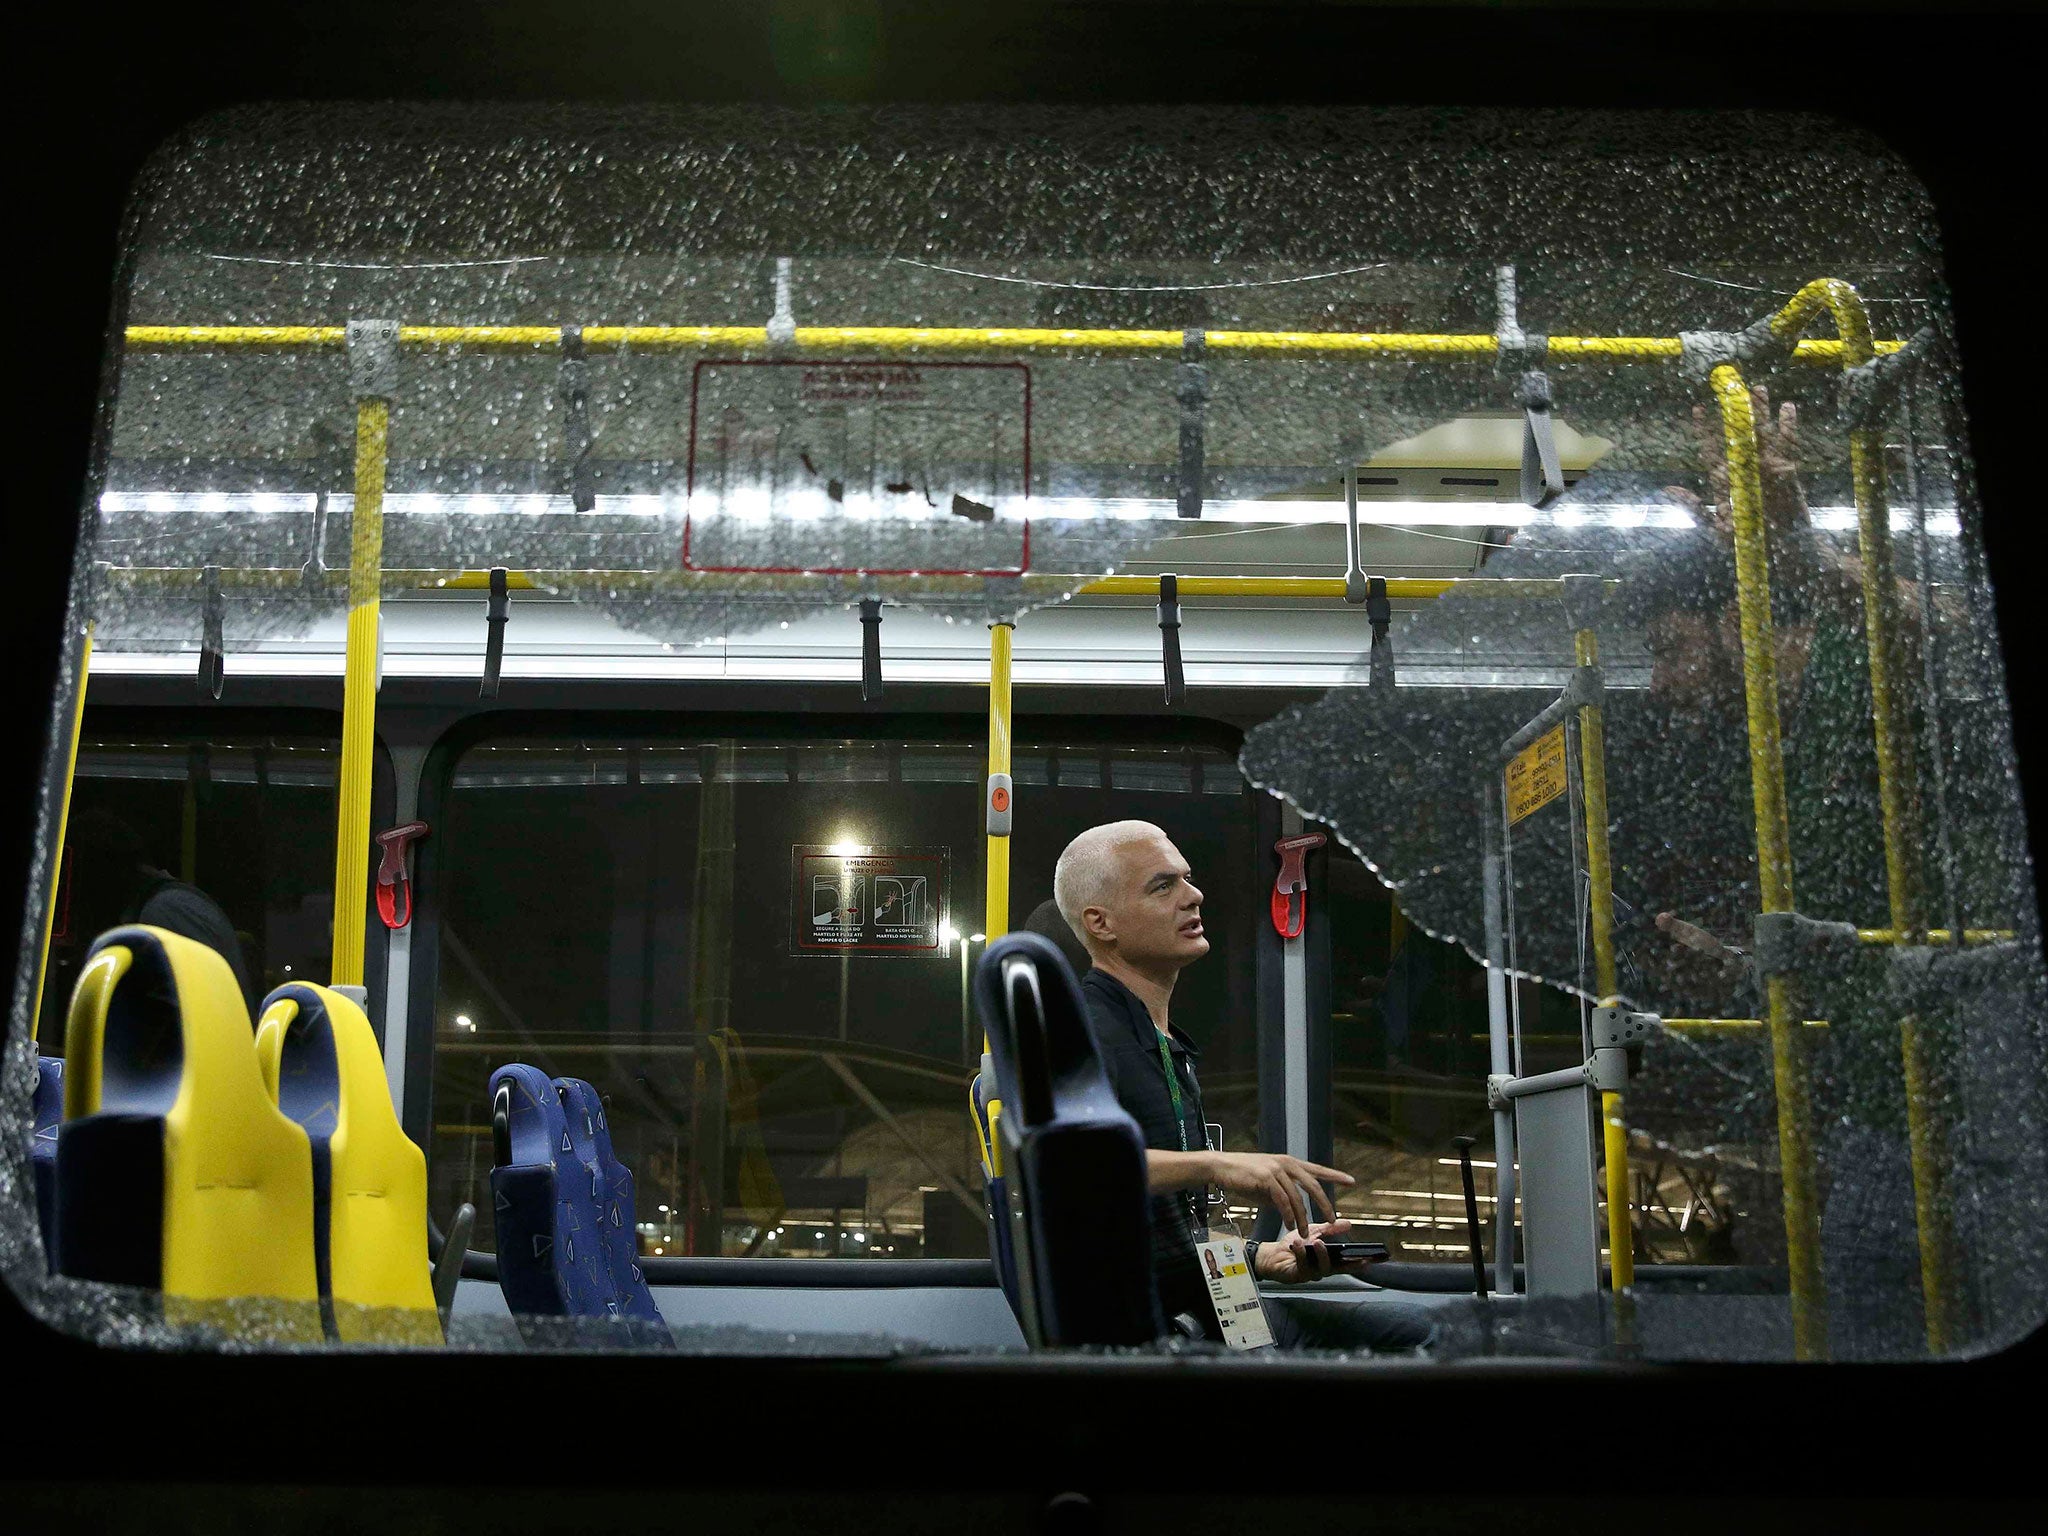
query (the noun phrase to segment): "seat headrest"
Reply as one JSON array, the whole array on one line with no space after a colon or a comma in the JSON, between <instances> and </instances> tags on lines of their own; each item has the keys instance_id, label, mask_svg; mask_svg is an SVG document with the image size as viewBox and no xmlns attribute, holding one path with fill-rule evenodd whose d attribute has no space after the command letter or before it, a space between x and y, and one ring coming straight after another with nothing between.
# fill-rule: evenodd
<instances>
[{"instance_id":1,"label":"seat headrest","mask_svg":"<svg viewBox=\"0 0 2048 1536\"><path fill-rule=\"evenodd\" d=\"M976 968L974 995L989 1043L996 1084L981 1091L1003 1101L1011 1130L1027 1129L1050 1121L1058 1103L1104 1110L1115 1107L1114 1095L1103 1071L1077 978L1057 946L1037 933L1013 932L991 943Z\"/></svg>"},{"instance_id":2,"label":"seat headrest","mask_svg":"<svg viewBox=\"0 0 2048 1536\"><path fill-rule=\"evenodd\" d=\"M576 1157L568 1119L554 1083L538 1069L520 1062L499 1067L491 1076L489 1086L493 1115L502 1102L509 1115L511 1165L552 1165L559 1157Z\"/></svg>"},{"instance_id":3,"label":"seat headrest","mask_svg":"<svg viewBox=\"0 0 2048 1536\"><path fill-rule=\"evenodd\" d=\"M278 1108L316 1140L330 1139L339 1127L343 1087L335 1029L335 1013L343 1008L355 1009L352 1001L323 987L305 983L292 983L279 987L266 996L261 1007L258 1044L267 1076L274 1072L273 1085ZM285 1020L278 1004L292 1004L296 1012ZM283 1019L274 1039L265 1031Z\"/></svg>"},{"instance_id":4,"label":"seat headrest","mask_svg":"<svg viewBox=\"0 0 2048 1536\"><path fill-rule=\"evenodd\" d=\"M103 933L91 946L75 990L67 1030L66 1119L107 1111L162 1115L170 1113L195 1075L208 1083L242 1083L254 1057L247 1050L254 1037L240 985L227 961L209 946L171 931L146 925L129 925Z\"/></svg>"},{"instance_id":5,"label":"seat headrest","mask_svg":"<svg viewBox=\"0 0 2048 1536\"><path fill-rule=\"evenodd\" d=\"M608 1172L619 1166L614 1150L602 1099L593 1085L581 1079L562 1077L553 1080L569 1117L571 1137L578 1153Z\"/></svg>"}]
</instances>

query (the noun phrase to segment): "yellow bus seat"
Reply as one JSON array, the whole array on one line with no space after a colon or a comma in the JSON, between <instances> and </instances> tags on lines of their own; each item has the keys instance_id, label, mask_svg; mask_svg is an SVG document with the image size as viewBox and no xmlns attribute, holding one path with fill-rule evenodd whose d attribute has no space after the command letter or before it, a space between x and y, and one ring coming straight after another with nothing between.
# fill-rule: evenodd
<instances>
[{"instance_id":1,"label":"yellow bus seat","mask_svg":"<svg viewBox=\"0 0 2048 1536\"><path fill-rule=\"evenodd\" d=\"M314 1247L320 1295L330 1302L336 1336L346 1343L440 1344L442 1336L431 1279L425 1157L401 1129L389 1093L382 1055L369 1021L355 1001L326 987L296 982L271 991L262 1004L255 1048L264 1083L277 1109L303 1129L311 1144L315 1201Z\"/></svg>"},{"instance_id":2,"label":"yellow bus seat","mask_svg":"<svg viewBox=\"0 0 2048 1536\"><path fill-rule=\"evenodd\" d=\"M168 1322L199 1322L291 1342L316 1342L322 1337L314 1251L312 1158L306 1134L271 1104L256 1059L247 1009L233 970L214 949L167 930L137 924L109 931L94 943L68 1008L64 1120L59 1129L56 1163L56 1268L67 1276L159 1290Z\"/></svg>"}]
</instances>

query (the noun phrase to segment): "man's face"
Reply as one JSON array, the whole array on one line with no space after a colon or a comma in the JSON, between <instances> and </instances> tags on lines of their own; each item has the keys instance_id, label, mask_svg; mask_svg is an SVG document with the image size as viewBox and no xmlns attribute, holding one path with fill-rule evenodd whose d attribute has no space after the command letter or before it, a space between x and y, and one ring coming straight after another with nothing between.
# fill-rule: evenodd
<instances>
[{"instance_id":1,"label":"man's face","mask_svg":"<svg viewBox=\"0 0 2048 1536\"><path fill-rule=\"evenodd\" d=\"M1182 967L1206 954L1210 947L1201 919L1202 892L1191 882L1191 869L1176 847L1161 833L1156 832L1129 840L1117 849L1118 877L1113 894L1102 910L1105 928L1103 936L1114 939L1115 952L1131 964Z\"/></svg>"}]
</instances>

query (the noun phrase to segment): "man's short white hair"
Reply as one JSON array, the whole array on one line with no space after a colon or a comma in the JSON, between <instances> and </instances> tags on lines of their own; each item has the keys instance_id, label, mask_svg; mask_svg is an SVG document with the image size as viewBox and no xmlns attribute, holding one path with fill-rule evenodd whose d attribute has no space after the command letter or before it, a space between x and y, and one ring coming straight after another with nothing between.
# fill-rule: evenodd
<instances>
[{"instance_id":1,"label":"man's short white hair","mask_svg":"<svg viewBox=\"0 0 2048 1536\"><path fill-rule=\"evenodd\" d=\"M1083 832L1070 842L1057 861L1054 876L1054 901L1069 926L1085 945L1088 935L1081 916L1087 907L1105 905L1114 894L1118 870L1117 854L1125 845L1154 836L1165 837L1163 829L1142 820L1126 820L1096 826Z\"/></svg>"}]
</instances>

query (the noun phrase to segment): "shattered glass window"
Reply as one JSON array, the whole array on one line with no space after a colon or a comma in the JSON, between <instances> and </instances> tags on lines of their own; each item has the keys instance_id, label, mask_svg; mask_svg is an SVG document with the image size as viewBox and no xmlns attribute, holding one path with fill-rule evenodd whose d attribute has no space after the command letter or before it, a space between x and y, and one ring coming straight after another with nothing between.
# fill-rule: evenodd
<instances>
[{"instance_id":1,"label":"shattered glass window","mask_svg":"<svg viewBox=\"0 0 2048 1536\"><path fill-rule=\"evenodd\" d=\"M385 677L475 678L704 677L846 682L878 622L883 678L865 669L861 708L896 708L898 668L954 685L988 678L988 625L1018 623L1018 692L1112 681L1245 732L1236 771L1132 714L1114 752L1019 741L1019 844L1056 852L1054 803L1161 821L1254 926L1273 876L1250 830L1267 791L1334 835L1328 973L1290 995L1328 999L1329 1119L1358 1216L1384 1216L1441 1326L1438 1353L1811 1360L1981 1353L2041 1320L2048 1099L2040 941L1980 519L1933 208L1899 161L1854 133L1808 119L1463 113L597 110L383 105L249 108L203 121L164 146L135 190L69 622L78 664L54 706L32 911L53 911L81 681L344 675L361 727ZM476 1188L491 1126L455 1015L540 1042L619 1022L657 1034L697 1027L608 934L568 971L490 933L512 807L595 882L661 845L618 830L667 796L690 818L718 796L930 796L959 890L974 889L984 757L906 729L899 753L785 734L724 748L687 725L634 742L496 743L461 757L448 790L483 846L438 830L434 855L463 879L435 1006L434 1206ZM102 1339L206 1341L139 1293L46 1273L34 1202L31 1029L42 945L18 976L0 1166L8 1279L39 1313ZM1208 962L1205 1081L1255 1126L1257 973L1249 937ZM854 874L908 901L908 868L821 877L817 925L850 928ZM934 972L925 1009L955 1108L957 994ZM686 1206L681 1143L640 1148L651 1205ZM911 1094L969 1199L974 1165L965 1122ZM341 794L342 858L307 853L303 893L353 870L359 800ZM701 1350L824 1348L808 1330L686 1339ZM925 1220L908 1159L884 1207L892 1235ZM676 1069L645 1126L686 1124L694 1081ZM845 1177L846 1124L789 1178ZM226 912L254 911L254 865L211 878ZM1030 911L1051 866L1035 852L1014 871L1012 911ZM622 808L582 846L564 804ZM809 997L798 1036L842 1015L830 986ZM1467 1136L1479 1178L1467 1221L1454 1149ZM807 878L795 841L770 862L778 890ZM1180 630L1158 601L1162 572L1179 577ZM716 1219L684 1243L745 1245ZM78 806L106 760L81 753Z\"/></svg>"},{"instance_id":2,"label":"shattered glass window","mask_svg":"<svg viewBox=\"0 0 2048 1536\"><path fill-rule=\"evenodd\" d=\"M2000 1257L2027 1247L2043 1079L2038 938L1995 641L1937 302L1895 266L1851 289L1760 268L1739 288L1666 272L1667 293L1636 292L1635 325L1679 334L1708 312L1734 333L1738 302L1780 323L1745 354L1687 335L1666 368L1561 368L1548 350L1555 408L1612 443L1593 468L1487 538L1478 575L1399 617L1388 638L1399 686L1339 688L1252 731L1244 771L1332 828L1389 889L1411 937L1365 983L1388 1052L1410 1051L1409 1020L1437 1016L1444 1062L1467 1035L1484 1051L1490 1003L1474 984L1490 963L1509 977L1492 998L1506 1057L1466 1063L1464 1080L1568 1071L1599 1079L1602 1014L1619 1022L1605 1113L1625 1126L1626 1165L1593 1137L1599 1262L1611 1274L1613 1232L1624 1233L1650 1328L1662 1288L1692 1285L1710 1255L1713 1286L1790 1295L1795 1303L1733 1349L1821 1358L1900 1358L2009 1340L2038 1321L2042 1301ZM1362 1168L1429 1161L1369 1114L1351 1113ZM1612 275L1548 277L1543 310L1578 320ZM1862 379L1798 343L1864 323ZM1483 1093L1457 1121L1489 1150ZM1657 1346L1681 1354L1731 1348L1693 1335ZM1497 1264L1501 1237L1487 1210L1481 1256ZM1525 1208L1517 1249L1538 1292ZM1460 1230L1444 1249L1465 1262L1470 1240ZM1519 285L1525 319L1537 285Z\"/></svg>"}]
</instances>

